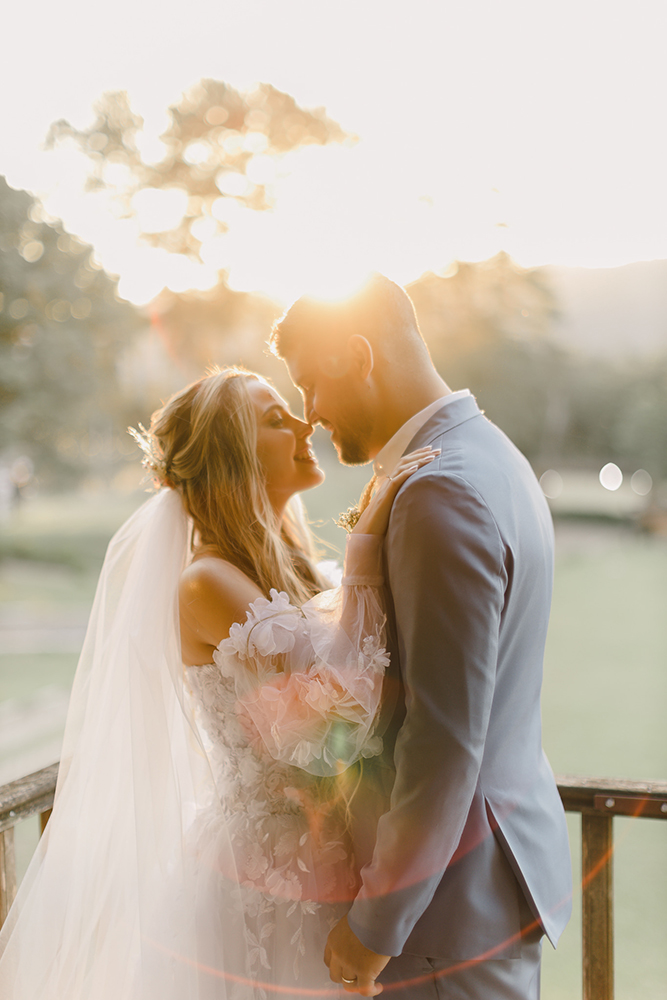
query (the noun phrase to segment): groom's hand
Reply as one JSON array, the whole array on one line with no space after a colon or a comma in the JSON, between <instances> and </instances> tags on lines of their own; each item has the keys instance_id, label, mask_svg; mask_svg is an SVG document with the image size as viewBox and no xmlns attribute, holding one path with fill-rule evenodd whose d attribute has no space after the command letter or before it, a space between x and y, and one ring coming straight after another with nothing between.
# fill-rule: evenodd
<instances>
[{"instance_id":1,"label":"groom's hand","mask_svg":"<svg viewBox=\"0 0 667 1000\"><path fill-rule=\"evenodd\" d=\"M364 946L350 928L345 916L333 929L329 935L323 958L329 970L332 981L343 985L346 992L357 993L363 996L374 996L382 992L383 986L374 982L387 964L391 956L377 954ZM353 980L352 984L343 980Z\"/></svg>"}]
</instances>

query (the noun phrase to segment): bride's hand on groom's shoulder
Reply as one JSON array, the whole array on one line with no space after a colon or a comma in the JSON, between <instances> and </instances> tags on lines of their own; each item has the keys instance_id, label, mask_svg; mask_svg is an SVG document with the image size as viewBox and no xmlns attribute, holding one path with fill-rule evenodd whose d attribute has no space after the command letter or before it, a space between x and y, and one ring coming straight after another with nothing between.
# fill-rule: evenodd
<instances>
[{"instance_id":1,"label":"bride's hand on groom's shoulder","mask_svg":"<svg viewBox=\"0 0 667 1000\"><path fill-rule=\"evenodd\" d=\"M390 960L390 956L378 954L365 947L351 929L345 916L343 917L329 934L325 950L324 960L329 970L331 980L342 985L347 992L370 997L377 995L383 991L383 986L375 981Z\"/></svg>"},{"instance_id":2,"label":"bride's hand on groom's shoulder","mask_svg":"<svg viewBox=\"0 0 667 1000\"><path fill-rule=\"evenodd\" d=\"M440 453L439 449L435 450L427 446L403 456L390 475L383 479L366 507L361 514L352 532L356 534L385 534L388 526L391 509L395 498L400 488L413 473L423 466L433 461Z\"/></svg>"}]
</instances>

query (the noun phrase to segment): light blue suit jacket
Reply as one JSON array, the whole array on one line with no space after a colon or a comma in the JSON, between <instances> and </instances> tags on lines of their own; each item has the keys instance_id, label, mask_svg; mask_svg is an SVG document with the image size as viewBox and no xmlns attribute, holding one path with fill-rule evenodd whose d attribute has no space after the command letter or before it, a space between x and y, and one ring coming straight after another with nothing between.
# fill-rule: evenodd
<instances>
[{"instance_id":1,"label":"light blue suit jacket","mask_svg":"<svg viewBox=\"0 0 667 1000\"><path fill-rule=\"evenodd\" d=\"M387 748L396 769L391 798L377 826L373 856L362 872L362 887L348 915L351 928L366 946L381 954L409 953L455 960L517 956L525 901L554 945L571 913L571 867L565 817L552 772L541 746L540 690L553 575L553 531L549 508L529 464L505 435L484 417L471 396L443 406L418 433L406 451L427 445L442 449L439 458L409 478L395 499L385 546L388 615L392 659L384 706Z\"/></svg>"}]
</instances>

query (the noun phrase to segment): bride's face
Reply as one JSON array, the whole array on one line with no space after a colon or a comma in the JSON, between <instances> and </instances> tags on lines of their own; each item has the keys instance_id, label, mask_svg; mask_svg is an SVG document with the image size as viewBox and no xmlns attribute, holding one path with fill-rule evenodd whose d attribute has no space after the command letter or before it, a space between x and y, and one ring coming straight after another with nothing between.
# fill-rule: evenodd
<instances>
[{"instance_id":1,"label":"bride's face","mask_svg":"<svg viewBox=\"0 0 667 1000\"><path fill-rule=\"evenodd\" d=\"M293 494L319 485L325 479L309 444L314 427L292 415L287 404L273 388L259 381L248 380L248 390L256 410L257 424L257 454L266 476L266 485L270 500L275 509L281 509Z\"/></svg>"}]
</instances>

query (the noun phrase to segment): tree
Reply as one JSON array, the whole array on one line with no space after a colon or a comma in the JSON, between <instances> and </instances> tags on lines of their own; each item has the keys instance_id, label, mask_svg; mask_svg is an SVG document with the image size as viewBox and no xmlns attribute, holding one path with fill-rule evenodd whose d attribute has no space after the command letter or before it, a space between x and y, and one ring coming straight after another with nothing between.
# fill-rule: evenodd
<instances>
[{"instance_id":1,"label":"tree","mask_svg":"<svg viewBox=\"0 0 667 1000\"><path fill-rule=\"evenodd\" d=\"M96 105L96 119L89 129L77 130L64 120L53 124L48 141L51 145L67 139L75 141L91 162L89 187L113 189L126 216L139 215L140 199L171 193L182 194L183 214L171 228L145 231L142 239L169 252L200 260L209 245L228 231L231 217L240 207L258 212L270 209L274 200L273 182L288 155L304 145L355 141L320 109L302 110L291 96L265 83L244 94L221 81L204 79L189 89L177 104L169 108L170 125L161 137L163 157L154 163L141 150L142 119L133 112L125 92L105 93ZM271 322L280 310L267 300L233 291L227 284L225 271L220 269L218 284L208 292L176 294L165 291L151 304L150 313L169 351L188 375L198 375L207 364L235 360L240 354L248 364L259 356ZM125 175L118 187L118 169Z\"/></svg>"},{"instance_id":2,"label":"tree","mask_svg":"<svg viewBox=\"0 0 667 1000\"><path fill-rule=\"evenodd\" d=\"M537 464L559 444L561 421L558 371L565 362L564 355L548 338L550 323L556 312L555 298L539 271L518 267L507 254L502 253L483 263L458 263L443 275L428 273L408 287L415 305L421 328L437 367L454 388L469 386L490 418L505 430L530 459Z\"/></svg>"},{"instance_id":3,"label":"tree","mask_svg":"<svg viewBox=\"0 0 667 1000\"><path fill-rule=\"evenodd\" d=\"M521 268L503 253L479 264L460 263L443 274L427 273L410 287L422 328L436 365L455 388L468 384L489 416L509 434L539 470L555 464L609 461L615 456L632 465L636 456L656 470L667 467L662 435L654 433L664 390L664 374L639 370L621 375L603 360L583 367L573 354L559 347L548 335L558 306L541 270ZM74 140L91 162L90 186L112 190L127 215L140 214L141 199L176 194L183 210L166 227L146 226L143 239L170 252L205 261L212 242L226 233L238 208L259 212L271 209L275 197L274 180L294 152L305 144L355 141L321 110L303 110L290 96L265 83L244 94L218 80L201 80L169 109L170 125L162 136L162 156L155 163L144 151L141 119L132 111L125 93L105 94L98 104L94 124L80 131L61 121L53 125L49 141ZM153 327L186 378L197 376L209 364L241 361L264 370L274 363L262 357L262 345L278 307L263 298L231 290L221 269L218 284L208 292L163 293L149 306Z\"/></svg>"},{"instance_id":4,"label":"tree","mask_svg":"<svg viewBox=\"0 0 667 1000\"><path fill-rule=\"evenodd\" d=\"M468 385L489 417L505 431L530 460L539 473L549 467L577 466L598 468L612 460L630 474L640 467L646 469L656 481L667 475L667 440L663 431L667 420L667 356L621 365L604 358L582 358L556 344L550 336L550 324L558 308L541 270L520 268L504 253L483 263L455 265L446 275L426 274L408 288L436 366L454 389Z\"/></svg>"},{"instance_id":5,"label":"tree","mask_svg":"<svg viewBox=\"0 0 667 1000\"><path fill-rule=\"evenodd\" d=\"M167 109L172 123L161 137L164 155L159 162L149 162L142 154L138 137L144 122L131 109L125 92L107 92L96 104L96 120L90 128L79 131L63 120L52 125L47 142L52 145L67 138L73 139L91 161L90 188L108 187L108 165L121 165L127 169L126 182L118 193L129 215L135 211L131 201L138 192L174 189L184 192L188 198L183 217L172 229L144 234L147 240L172 252L198 256L202 243L196 223L207 219L220 235L226 231L225 202L261 211L273 205L273 184L282 157L302 146L351 139L321 108L310 111L300 108L291 96L265 83L244 94L221 81L204 79L186 91L179 103Z\"/></svg>"},{"instance_id":6,"label":"tree","mask_svg":"<svg viewBox=\"0 0 667 1000\"><path fill-rule=\"evenodd\" d=\"M59 223L44 221L39 204L26 192L13 189L0 177L0 455L11 458L23 455L33 464L42 483L53 486L80 478L99 462L110 463L117 452L114 430L121 401L118 396L115 369L117 357L143 324L136 310L116 297L116 285L96 263L92 248L66 233Z\"/></svg>"},{"instance_id":7,"label":"tree","mask_svg":"<svg viewBox=\"0 0 667 1000\"><path fill-rule=\"evenodd\" d=\"M515 339L534 340L544 336L557 311L555 298L539 270L522 268L505 253L501 252L491 259L478 263L457 262L441 275L429 271L407 288L418 312L424 336L441 358L451 361L485 350L500 339Z\"/></svg>"}]
</instances>

